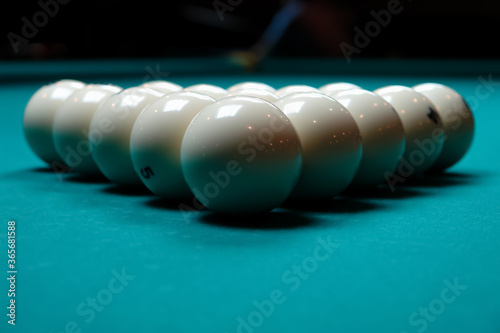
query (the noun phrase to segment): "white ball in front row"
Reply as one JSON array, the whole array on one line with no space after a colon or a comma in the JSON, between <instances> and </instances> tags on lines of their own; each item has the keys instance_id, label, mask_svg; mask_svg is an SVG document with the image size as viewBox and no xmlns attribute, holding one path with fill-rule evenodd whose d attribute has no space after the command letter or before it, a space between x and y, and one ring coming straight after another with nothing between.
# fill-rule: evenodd
<instances>
[{"instance_id":1,"label":"white ball in front row","mask_svg":"<svg viewBox=\"0 0 500 333\"><path fill-rule=\"evenodd\" d=\"M184 179L180 162L181 143L187 128L194 117L205 107L216 101L212 98L202 94L184 91L171 93L161 97L146 107L138 117L132 130L130 141L130 149L132 161L136 172L140 177L142 181L153 193L166 198L181 198L193 196Z\"/></svg>"},{"instance_id":2,"label":"white ball in front row","mask_svg":"<svg viewBox=\"0 0 500 333\"><path fill-rule=\"evenodd\" d=\"M405 137L403 125L397 113L391 105L381 97L369 91L361 89L355 89L341 92L337 95L336 99L347 108L355 120L360 131L363 150L359 169L352 183L353 186L371 186L383 183L391 176L396 169L404 152Z\"/></svg>"},{"instance_id":3,"label":"white ball in front row","mask_svg":"<svg viewBox=\"0 0 500 333\"><path fill-rule=\"evenodd\" d=\"M298 93L286 96L274 104L285 113L292 123L297 132L302 145L302 169L299 181L290 197L307 199L332 197L342 192L352 181L358 169L362 154L362 150L360 133L355 121L347 109L334 99L323 94L312 92L314 93Z\"/></svg>"},{"instance_id":4,"label":"white ball in front row","mask_svg":"<svg viewBox=\"0 0 500 333\"><path fill-rule=\"evenodd\" d=\"M130 137L133 126L140 113L145 107L165 94L153 89L138 87L133 87L124 90L117 94L110 97L101 104L96 111L90 125L89 131L92 135L97 136L101 139L90 139L92 155L95 162L105 177L116 184L130 186L142 185L140 178L136 173L133 166L130 154Z\"/></svg>"},{"instance_id":5,"label":"white ball in front row","mask_svg":"<svg viewBox=\"0 0 500 333\"><path fill-rule=\"evenodd\" d=\"M101 174L91 155L89 139L89 130L91 121L99 105L108 98L122 90L122 88L112 85L90 84L84 88L77 91L69 98L61 104L54 118L53 129L53 138L56 150L65 164L74 170L89 175L97 175Z\"/></svg>"},{"instance_id":6,"label":"white ball in front row","mask_svg":"<svg viewBox=\"0 0 500 333\"><path fill-rule=\"evenodd\" d=\"M24 134L28 144L33 152L41 159L50 164L55 162L63 165L63 161L57 152L54 144L52 132L54 119L56 113L61 104L69 98L77 91L85 87L85 83L75 80L62 80L55 83L43 86L30 98L25 109L23 123Z\"/></svg>"},{"instance_id":7,"label":"white ball in front row","mask_svg":"<svg viewBox=\"0 0 500 333\"><path fill-rule=\"evenodd\" d=\"M284 113L275 106L259 98L243 96L235 96L222 99L204 108L193 120L186 131L181 148L181 163L184 176L189 187L198 200L209 209L217 212L230 214L263 213L271 210L280 205L289 195L299 179L301 167L301 153L300 142L294 127Z\"/></svg>"},{"instance_id":8,"label":"white ball in front row","mask_svg":"<svg viewBox=\"0 0 500 333\"><path fill-rule=\"evenodd\" d=\"M413 87L414 90L426 96L436 107L436 111L442 120L445 139L441 153L431 169L437 171L441 171L452 166L462 159L471 146L474 134L474 118L471 109L463 97L453 89L444 85L435 83L424 83Z\"/></svg>"},{"instance_id":9,"label":"white ball in front row","mask_svg":"<svg viewBox=\"0 0 500 333\"><path fill-rule=\"evenodd\" d=\"M402 122L405 133L405 149L400 166L398 169L399 173L407 177L416 174L420 174L428 170L434 164L441 152L443 145L443 124L439 116L435 110L435 106L423 95L408 87L394 85L377 89L374 92L382 97L394 107Z\"/></svg>"}]
</instances>

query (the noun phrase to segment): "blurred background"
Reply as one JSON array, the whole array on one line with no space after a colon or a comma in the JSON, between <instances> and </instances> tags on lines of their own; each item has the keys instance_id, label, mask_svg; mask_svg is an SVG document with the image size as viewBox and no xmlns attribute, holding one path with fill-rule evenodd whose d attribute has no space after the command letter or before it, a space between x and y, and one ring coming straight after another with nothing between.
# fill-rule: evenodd
<instances>
[{"instance_id":1,"label":"blurred background","mask_svg":"<svg viewBox=\"0 0 500 333\"><path fill-rule=\"evenodd\" d=\"M230 55L245 58L269 56L284 57L345 57L345 52L340 45L350 45L359 50L351 54L353 58L500 58L500 49L497 45L500 15L500 2L484 0L467 1L459 0L401 0L398 7L399 13L390 15L390 21L385 27L371 23L372 35L364 45L355 43L357 31L365 31L367 24L376 20L373 13L377 13L397 4L397 0L353 0L317 1L207 0L172 1L86 0L48 0L34 1L30 0L5 3L0 20L2 32L0 60L24 59L146 58L153 57L190 57Z\"/></svg>"}]
</instances>

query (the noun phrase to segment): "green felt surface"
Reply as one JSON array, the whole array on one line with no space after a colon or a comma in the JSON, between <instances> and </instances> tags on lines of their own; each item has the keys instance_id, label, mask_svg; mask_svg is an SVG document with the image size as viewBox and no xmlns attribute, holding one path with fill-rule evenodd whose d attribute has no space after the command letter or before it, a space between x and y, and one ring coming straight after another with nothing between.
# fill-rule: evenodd
<instances>
[{"instance_id":1,"label":"green felt surface","mask_svg":"<svg viewBox=\"0 0 500 333\"><path fill-rule=\"evenodd\" d=\"M39 88L41 77L32 82L27 77L10 84L5 81L0 85L2 163L0 167L0 249L3 253L0 266L7 277L7 222L15 219L17 240L16 327L7 324L8 281L0 282L1 332L330 332L500 332L500 195L499 116L500 85L485 87L482 78L500 81L495 72L456 69L455 75L384 75L384 69L373 60L370 75L333 74L223 73L218 75L200 70L198 75L171 74L168 79L184 86L197 83L212 83L224 87L245 80L262 81L276 87L297 83L319 86L329 82L348 81L371 90L389 84L413 85L424 82L438 82L451 86L472 103L476 122L476 135L471 149L464 159L443 175L428 177L398 186L394 194L385 188L337 198L330 202L278 208L261 221L219 217L204 211L181 212L178 202L166 202L144 191L128 191L98 179L86 179L74 174L55 175L29 150L22 133L23 109L31 95ZM110 82L127 87L142 83L145 73L118 77L104 73L99 76L85 78L87 82ZM303 68L309 63L297 61L294 65ZM94 310L90 303L93 297L97 299ZM46 71L43 64L38 64L40 73ZM129 279L117 279L123 272ZM407 64L409 74L416 71ZM430 307L429 314L419 313Z\"/></svg>"}]
</instances>

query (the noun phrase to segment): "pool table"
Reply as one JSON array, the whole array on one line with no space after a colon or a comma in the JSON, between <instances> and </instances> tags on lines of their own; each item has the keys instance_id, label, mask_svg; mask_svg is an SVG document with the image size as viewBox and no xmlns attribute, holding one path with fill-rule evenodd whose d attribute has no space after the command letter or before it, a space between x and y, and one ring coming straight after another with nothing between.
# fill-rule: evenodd
<instances>
[{"instance_id":1,"label":"pool table","mask_svg":"<svg viewBox=\"0 0 500 333\"><path fill-rule=\"evenodd\" d=\"M0 79L2 163L0 167L0 245L4 278L1 287L1 332L59 333L64 332L236 332L240 333L281 332L455 332L500 333L500 158L499 149L500 61L490 60L355 59L348 65L344 59L267 59L251 72L224 58L186 58L182 59L112 59L0 62ZM66 78L131 87L149 80L164 79L186 86L198 83L211 83L225 88L240 81L262 81L277 88L291 84L305 84L317 87L331 82L346 81L370 90L390 84L413 85L424 82L439 82L454 88L468 100L475 117L475 137L467 156L445 172L405 181L392 192L387 186L347 193L329 201L285 204L262 217L222 217L186 201L166 201L142 189L125 189L99 178L90 179L71 172L54 172L31 152L22 134L23 109L31 95L43 84Z\"/></svg>"}]
</instances>

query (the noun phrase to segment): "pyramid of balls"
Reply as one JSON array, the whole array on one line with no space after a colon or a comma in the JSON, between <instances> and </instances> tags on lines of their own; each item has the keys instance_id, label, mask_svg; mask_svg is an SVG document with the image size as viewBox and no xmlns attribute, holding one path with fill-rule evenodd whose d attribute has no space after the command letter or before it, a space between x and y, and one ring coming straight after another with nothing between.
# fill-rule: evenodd
<instances>
[{"instance_id":1,"label":"pyramid of balls","mask_svg":"<svg viewBox=\"0 0 500 333\"><path fill-rule=\"evenodd\" d=\"M463 98L452 88L436 83L426 83L411 87L393 85L370 91L349 83L332 83L319 88L303 85L287 86L277 90L263 83L243 82L225 89L214 85L200 84L184 88L172 82L154 81L126 89L114 85L88 84L74 80L62 80L40 88L29 100L24 113L24 134L33 152L52 166L68 166L75 171L88 176L103 175L112 182L124 186L145 186L156 195L171 199L194 197L209 209L219 213L244 214L268 212L282 204L285 200L315 200L333 197L349 189L359 190L383 184L393 186L409 177L446 169L460 160L471 146L474 129L472 112Z\"/></svg>"}]
</instances>

